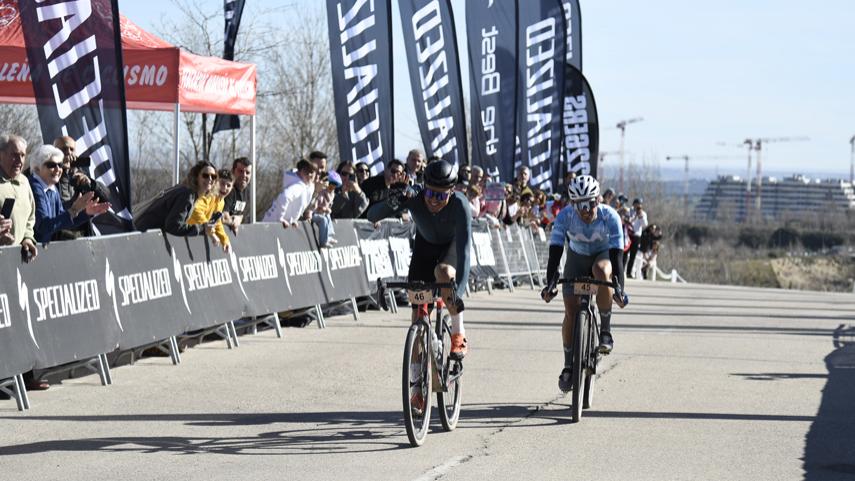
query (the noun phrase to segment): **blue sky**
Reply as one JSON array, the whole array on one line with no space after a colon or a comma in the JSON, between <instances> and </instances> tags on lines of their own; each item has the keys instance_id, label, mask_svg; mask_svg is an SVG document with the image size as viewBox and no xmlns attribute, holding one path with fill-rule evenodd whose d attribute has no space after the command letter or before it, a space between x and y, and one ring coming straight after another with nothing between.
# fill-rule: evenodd
<instances>
[{"instance_id":1,"label":"blue sky","mask_svg":"<svg viewBox=\"0 0 855 481\"><path fill-rule=\"evenodd\" d=\"M624 0L581 0L583 27L583 69L596 95L601 125L601 151L614 151L619 147L619 132L612 127L619 120L643 115L644 121L627 128L626 148L629 160L663 163L667 155L733 156L729 159L692 160L692 169L745 175L745 150L716 146L716 142L738 143L747 137L809 136L810 142L770 143L764 147L763 162L768 171L779 173L801 172L827 175L832 172L848 178L850 155L849 139L855 132L855 36L852 32L855 5L851 1L825 0L818 2L793 1L720 0L716 2L662 0L643 2ZM418 142L403 46L394 51L396 70L396 151L404 153ZM175 14L176 8L167 0L119 0L121 11L144 28L155 29L163 15ZM266 8L289 5L324 13L322 0L249 0L245 15L252 15L256 5ZM460 43L465 41L464 0L452 0ZM393 14L395 36L401 36L397 8ZM199 0L203 4L219 9L223 0ZM467 76L465 45L461 43L462 69ZM288 14L282 13L282 23L288 25Z\"/></svg>"}]
</instances>

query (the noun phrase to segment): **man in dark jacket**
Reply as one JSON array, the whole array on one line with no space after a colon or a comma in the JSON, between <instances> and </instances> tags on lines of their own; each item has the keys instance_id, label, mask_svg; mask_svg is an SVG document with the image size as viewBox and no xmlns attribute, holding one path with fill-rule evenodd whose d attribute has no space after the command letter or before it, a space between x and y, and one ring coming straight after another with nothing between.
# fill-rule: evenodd
<instances>
[{"instance_id":1,"label":"man in dark jacket","mask_svg":"<svg viewBox=\"0 0 855 481\"><path fill-rule=\"evenodd\" d=\"M387 199L389 194L389 187L394 184L407 182L407 177L404 164L399 159L392 159L387 165L383 173L371 177L365 180L360 186L369 200L368 210L374 205ZM367 210L361 214L362 219L366 217Z\"/></svg>"},{"instance_id":2,"label":"man in dark jacket","mask_svg":"<svg viewBox=\"0 0 855 481\"><path fill-rule=\"evenodd\" d=\"M233 160L232 171L234 181L232 190L224 200L224 213L223 224L227 226L237 235L239 227L242 223L248 223L250 220L248 207L249 193L248 187L252 176L252 163L247 157L241 157Z\"/></svg>"}]
</instances>

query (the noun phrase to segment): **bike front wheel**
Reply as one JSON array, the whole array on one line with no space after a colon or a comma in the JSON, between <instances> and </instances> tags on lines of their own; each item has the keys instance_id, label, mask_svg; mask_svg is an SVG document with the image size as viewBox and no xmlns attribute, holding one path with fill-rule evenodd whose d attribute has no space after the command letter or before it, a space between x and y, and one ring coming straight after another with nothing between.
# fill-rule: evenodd
<instances>
[{"instance_id":1,"label":"bike front wheel","mask_svg":"<svg viewBox=\"0 0 855 481\"><path fill-rule=\"evenodd\" d=\"M445 431L453 431L458 423L461 408L462 388L461 378L462 370L462 362L450 359L449 355L451 347L450 326L450 319L446 314L437 328L443 332L441 337L443 345L442 365L438 366L440 382L446 385L446 390L440 389L437 393L437 399L440 421Z\"/></svg>"},{"instance_id":2,"label":"bike front wheel","mask_svg":"<svg viewBox=\"0 0 855 481\"><path fill-rule=\"evenodd\" d=\"M587 353L588 331L589 313L585 309L581 309L577 315L574 330L573 367L571 378L572 389L571 404L571 418L574 423L579 422L582 416L583 402L583 390L586 383L585 377L586 371L583 366L583 362L586 358Z\"/></svg>"},{"instance_id":3,"label":"bike front wheel","mask_svg":"<svg viewBox=\"0 0 855 481\"><path fill-rule=\"evenodd\" d=\"M402 387L402 397L405 427L411 446L416 447L422 445L427 437L430 418L431 405L430 398L431 390L430 331L424 322L417 322L410 326L407 334L403 358Z\"/></svg>"}]
</instances>

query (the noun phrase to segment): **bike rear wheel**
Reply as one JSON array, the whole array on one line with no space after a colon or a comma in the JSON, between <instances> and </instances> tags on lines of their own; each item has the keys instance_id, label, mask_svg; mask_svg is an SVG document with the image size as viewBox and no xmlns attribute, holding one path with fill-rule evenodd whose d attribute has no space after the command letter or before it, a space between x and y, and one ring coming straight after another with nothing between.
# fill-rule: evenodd
<instances>
[{"instance_id":1,"label":"bike rear wheel","mask_svg":"<svg viewBox=\"0 0 855 481\"><path fill-rule=\"evenodd\" d=\"M590 409L593 403L597 366L599 358L598 347L598 338L595 319L591 319L588 325L588 337L587 341L588 351L588 362L584 385L583 399L582 404L583 409Z\"/></svg>"},{"instance_id":2,"label":"bike rear wheel","mask_svg":"<svg viewBox=\"0 0 855 481\"><path fill-rule=\"evenodd\" d=\"M423 322L416 322L409 328L406 339L403 358L402 387L402 396L405 427L411 446L416 447L422 445L426 438L430 421L431 401L431 385L430 336L429 327Z\"/></svg>"},{"instance_id":3,"label":"bike rear wheel","mask_svg":"<svg viewBox=\"0 0 855 481\"><path fill-rule=\"evenodd\" d=\"M585 370L583 366L583 360L585 360L587 355L587 345L588 317L589 313L585 309L581 309L577 315L574 332L573 369L571 379L572 383L571 408L571 418L574 423L579 422L582 416L583 392L585 382Z\"/></svg>"},{"instance_id":4,"label":"bike rear wheel","mask_svg":"<svg viewBox=\"0 0 855 481\"><path fill-rule=\"evenodd\" d=\"M462 364L458 361L450 359L449 355L451 347L450 324L450 319L448 315L444 315L436 328L441 331L441 338L443 344L442 365L438 367L440 380L448 386L446 391L438 390L437 399L440 420L445 432L454 430L458 422L461 408L462 390L461 376L462 370Z\"/></svg>"}]
</instances>

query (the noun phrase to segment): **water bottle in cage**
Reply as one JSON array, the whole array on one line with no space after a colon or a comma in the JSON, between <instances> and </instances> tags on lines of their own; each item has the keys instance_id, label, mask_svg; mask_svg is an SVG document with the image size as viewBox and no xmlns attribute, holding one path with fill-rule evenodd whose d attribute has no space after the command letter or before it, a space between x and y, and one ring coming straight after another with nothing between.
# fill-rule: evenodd
<instances>
[{"instance_id":1,"label":"water bottle in cage","mask_svg":"<svg viewBox=\"0 0 855 481\"><path fill-rule=\"evenodd\" d=\"M431 330L433 353L435 358L439 357L442 350L442 341L438 337L435 331Z\"/></svg>"}]
</instances>

